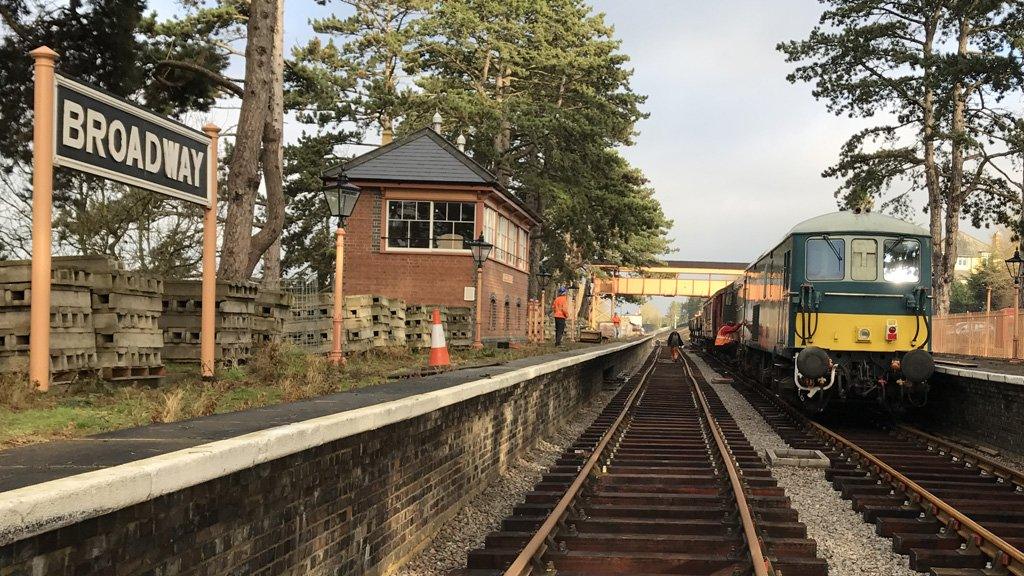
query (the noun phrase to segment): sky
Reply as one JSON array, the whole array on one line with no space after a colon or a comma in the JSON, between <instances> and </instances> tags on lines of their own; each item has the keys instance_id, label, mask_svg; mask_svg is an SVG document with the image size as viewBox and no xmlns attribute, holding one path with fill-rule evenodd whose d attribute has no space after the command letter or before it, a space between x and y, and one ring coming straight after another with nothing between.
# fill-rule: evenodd
<instances>
[{"instance_id":1,"label":"sky","mask_svg":"<svg viewBox=\"0 0 1024 576\"><path fill-rule=\"evenodd\" d=\"M836 160L842 143L864 124L864 120L835 117L813 98L809 84L790 84L785 77L792 67L774 47L780 41L804 38L817 22L823 7L815 0L590 0L596 11L604 12L634 70L632 85L636 92L649 96L643 108L651 116L639 123L635 146L624 148L622 153L648 176L667 215L675 222L670 233L674 259L750 262L799 221L836 209L836 182L821 178L821 171ZM286 5L286 44L304 44L312 34L308 19L334 10L345 15L347 7L338 3L324 7L309 0L290 0ZM176 0L157 0L151 6L163 15L177 10ZM213 111L212 120L230 126L233 111ZM285 138L297 138L300 128L288 125ZM914 219L924 225L923 213Z\"/></svg>"},{"instance_id":2,"label":"sky","mask_svg":"<svg viewBox=\"0 0 1024 576\"><path fill-rule=\"evenodd\" d=\"M818 20L822 8L814 0L732 0L723 2L632 0L603 0L594 3L597 9L606 13L635 68L633 89L649 96L645 107L651 118L639 123L636 144L623 153L649 177L667 215L675 221L671 234L676 259L750 261L779 239L798 221L837 209L833 194L837 182L823 179L820 172L837 159L839 147L862 122L833 116L811 95L809 85L791 84L784 77L793 68L775 48L777 42L805 37Z\"/></svg>"}]
</instances>

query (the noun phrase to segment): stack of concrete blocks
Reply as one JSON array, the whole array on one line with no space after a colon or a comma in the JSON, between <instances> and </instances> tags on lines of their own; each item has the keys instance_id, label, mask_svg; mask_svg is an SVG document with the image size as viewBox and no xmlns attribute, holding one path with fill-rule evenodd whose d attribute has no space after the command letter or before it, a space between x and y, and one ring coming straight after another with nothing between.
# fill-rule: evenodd
<instances>
[{"instance_id":1,"label":"stack of concrete blocks","mask_svg":"<svg viewBox=\"0 0 1024 576\"><path fill-rule=\"evenodd\" d=\"M391 329L391 341L388 346L405 346L407 342L406 325L406 321L407 307L405 301L401 299L391 299L388 309Z\"/></svg>"},{"instance_id":2,"label":"stack of concrete blocks","mask_svg":"<svg viewBox=\"0 0 1024 576\"><path fill-rule=\"evenodd\" d=\"M405 324L406 342L409 347L414 349L429 348L431 344L431 336L434 308L439 309L441 322L444 328L447 345L459 347L468 346L472 343L473 320L472 309L468 307L450 307L434 305L413 304L406 308Z\"/></svg>"},{"instance_id":3,"label":"stack of concrete blocks","mask_svg":"<svg viewBox=\"0 0 1024 576\"><path fill-rule=\"evenodd\" d=\"M404 300L387 298L375 295L354 295L345 297L344 318L345 348L346 352L363 352L371 349L406 345L405 321L406 307Z\"/></svg>"},{"instance_id":4,"label":"stack of concrete blocks","mask_svg":"<svg viewBox=\"0 0 1024 576\"><path fill-rule=\"evenodd\" d=\"M406 342L407 346L413 349L429 348L430 344L432 317L434 306L411 304L406 307L405 324ZM444 321L444 313L442 310L442 324Z\"/></svg>"},{"instance_id":5,"label":"stack of concrete blocks","mask_svg":"<svg viewBox=\"0 0 1024 576\"><path fill-rule=\"evenodd\" d=\"M447 310L447 318L445 322L446 337L450 346L459 347L467 347L471 345L473 338L474 320L472 308L468 307L449 307Z\"/></svg>"},{"instance_id":6,"label":"stack of concrete blocks","mask_svg":"<svg viewBox=\"0 0 1024 576\"><path fill-rule=\"evenodd\" d=\"M256 312L257 284L250 282L232 282L218 281L216 288L216 330L215 361L222 366L233 367L247 364L251 356L253 344L253 322ZM164 336L164 355L166 359L182 362L198 362L200 358L200 342L202 302L201 297L201 280L168 280L165 284L161 325Z\"/></svg>"},{"instance_id":7,"label":"stack of concrete blocks","mask_svg":"<svg viewBox=\"0 0 1024 576\"><path fill-rule=\"evenodd\" d=\"M292 294L290 310L282 326L283 336L284 341L316 354L329 352L331 347L332 323L332 308L333 298L329 293Z\"/></svg>"},{"instance_id":8,"label":"stack of concrete blocks","mask_svg":"<svg viewBox=\"0 0 1024 576\"><path fill-rule=\"evenodd\" d=\"M51 381L56 383L69 382L84 376L95 376L97 369L97 352L90 295L93 279L91 274L85 270L63 269L55 266L51 269L50 344ZM31 277L31 261L9 261L0 263L0 373L27 372L30 335Z\"/></svg>"},{"instance_id":9,"label":"stack of concrete blocks","mask_svg":"<svg viewBox=\"0 0 1024 576\"><path fill-rule=\"evenodd\" d=\"M162 356L163 335L159 324L162 310L163 280L148 274L125 270L123 264L115 259L103 256L87 257L57 258L53 265L73 267L86 272L92 276L91 302L97 353L97 365L104 379L115 381L135 381L161 378L166 374Z\"/></svg>"},{"instance_id":10,"label":"stack of concrete blocks","mask_svg":"<svg viewBox=\"0 0 1024 576\"><path fill-rule=\"evenodd\" d=\"M260 287L255 302L255 312L252 330L253 344L257 345L282 343L284 337L286 320L291 317L292 303L292 296L285 292L267 289Z\"/></svg>"}]
</instances>

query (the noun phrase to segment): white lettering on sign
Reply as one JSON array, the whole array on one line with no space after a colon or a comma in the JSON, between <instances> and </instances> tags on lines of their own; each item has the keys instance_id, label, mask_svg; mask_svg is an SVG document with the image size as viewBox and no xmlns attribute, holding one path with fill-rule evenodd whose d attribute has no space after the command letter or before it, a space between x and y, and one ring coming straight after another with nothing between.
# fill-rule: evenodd
<instances>
[{"instance_id":1,"label":"white lettering on sign","mask_svg":"<svg viewBox=\"0 0 1024 576\"><path fill-rule=\"evenodd\" d=\"M504 273L503 272L502 277L503 282L509 284L513 284L514 280L512 275L508 273Z\"/></svg>"},{"instance_id":2,"label":"white lettering on sign","mask_svg":"<svg viewBox=\"0 0 1024 576\"><path fill-rule=\"evenodd\" d=\"M85 143L85 134L83 129L84 119L84 109L78 104L70 101L65 104L64 111L63 132L62 139L65 145L81 150Z\"/></svg>"},{"instance_id":3,"label":"white lettering on sign","mask_svg":"<svg viewBox=\"0 0 1024 576\"><path fill-rule=\"evenodd\" d=\"M145 135L146 148L146 160L145 169L151 173L157 173L161 165L162 161L160 139L148 131Z\"/></svg>"},{"instance_id":4,"label":"white lettering on sign","mask_svg":"<svg viewBox=\"0 0 1024 576\"><path fill-rule=\"evenodd\" d=\"M90 109L86 111L86 152L90 153L94 153L102 157L106 157L103 146L102 137L106 133L107 123L105 118L102 114Z\"/></svg>"},{"instance_id":5,"label":"white lettering on sign","mask_svg":"<svg viewBox=\"0 0 1024 576\"><path fill-rule=\"evenodd\" d=\"M166 159L165 166L165 173L167 177L178 181L178 158L180 150L180 144L176 142L164 139L163 141L164 155Z\"/></svg>"},{"instance_id":6,"label":"white lettering on sign","mask_svg":"<svg viewBox=\"0 0 1024 576\"><path fill-rule=\"evenodd\" d=\"M86 110L76 102L68 100L64 104L62 144L77 149L106 158L108 150L111 158L120 163L144 169L148 172L155 174L163 168L166 176L177 181L198 187L200 183L199 172L205 155L202 151L186 148L184 154L179 143L149 132L140 135L138 127L132 126L127 132L123 123L116 119L109 123L102 113L90 109Z\"/></svg>"},{"instance_id":7,"label":"white lettering on sign","mask_svg":"<svg viewBox=\"0 0 1024 576\"><path fill-rule=\"evenodd\" d=\"M133 125L130 132L127 159L125 164L139 168L143 168L143 160L138 128Z\"/></svg>"},{"instance_id":8,"label":"white lettering on sign","mask_svg":"<svg viewBox=\"0 0 1024 576\"><path fill-rule=\"evenodd\" d=\"M118 162L123 162L127 155L128 148L127 145L127 133L122 122L118 120L113 120L108 127L109 135L109 149L111 157Z\"/></svg>"}]
</instances>

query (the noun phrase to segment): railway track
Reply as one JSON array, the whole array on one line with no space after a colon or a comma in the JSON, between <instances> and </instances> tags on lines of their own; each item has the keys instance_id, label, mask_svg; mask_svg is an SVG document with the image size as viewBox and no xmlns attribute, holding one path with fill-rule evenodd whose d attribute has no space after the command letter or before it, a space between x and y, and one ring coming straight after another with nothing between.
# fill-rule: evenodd
<instances>
[{"instance_id":1,"label":"railway track","mask_svg":"<svg viewBox=\"0 0 1024 576\"><path fill-rule=\"evenodd\" d=\"M560 575L643 574L825 576L826 562L816 557L816 543L808 538L786 496L701 375L655 354L638 377L624 386L598 418L564 454L505 521L500 531L489 534L484 548L469 552L467 575L516 575L555 573Z\"/></svg>"},{"instance_id":2,"label":"railway track","mask_svg":"<svg viewBox=\"0 0 1024 576\"><path fill-rule=\"evenodd\" d=\"M1024 480L1024 475L984 456L907 426L854 426L847 424L830 428L814 422L775 395L722 365L741 385L736 388L792 448L821 450L832 460L826 478L866 521L873 523L878 534L892 539L894 550L908 556L911 569L939 576L991 576L1001 574L1024 574Z\"/></svg>"}]
</instances>

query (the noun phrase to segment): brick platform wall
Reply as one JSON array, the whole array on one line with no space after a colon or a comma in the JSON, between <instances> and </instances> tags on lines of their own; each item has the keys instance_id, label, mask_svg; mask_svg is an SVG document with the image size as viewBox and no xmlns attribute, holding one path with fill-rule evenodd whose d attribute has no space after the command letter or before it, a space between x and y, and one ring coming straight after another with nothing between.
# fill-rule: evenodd
<instances>
[{"instance_id":1,"label":"brick platform wall","mask_svg":"<svg viewBox=\"0 0 1024 576\"><path fill-rule=\"evenodd\" d=\"M334 442L0 548L0 575L13 575L267 575L374 575L387 573L427 543L442 520L452 516L464 500L472 496L545 431L565 422L579 405L599 391L603 376L638 365L650 350L649 344L624 350L459 403L425 415Z\"/></svg>"},{"instance_id":2,"label":"brick platform wall","mask_svg":"<svg viewBox=\"0 0 1024 576\"><path fill-rule=\"evenodd\" d=\"M936 374L933 379L928 405L909 414L909 420L927 430L969 438L1018 454L1024 454L1024 386L1018 385L957 377L945 374Z\"/></svg>"}]
</instances>

